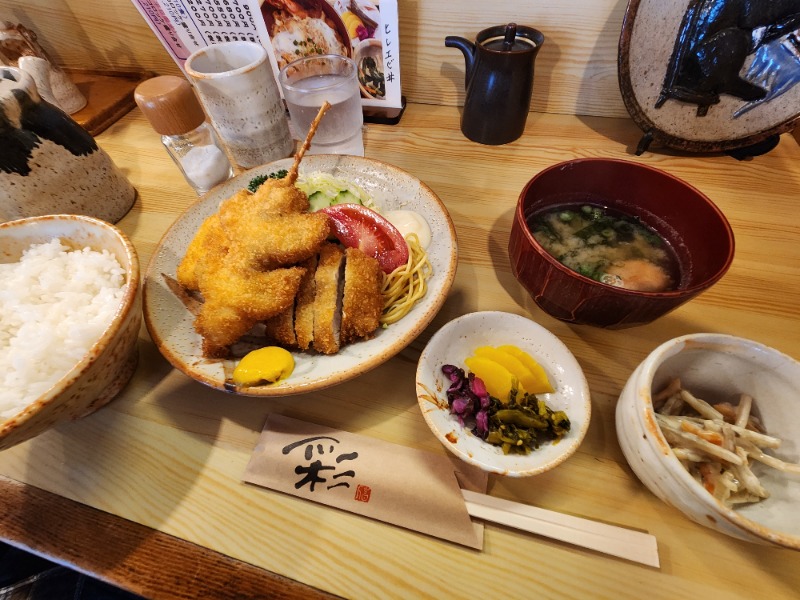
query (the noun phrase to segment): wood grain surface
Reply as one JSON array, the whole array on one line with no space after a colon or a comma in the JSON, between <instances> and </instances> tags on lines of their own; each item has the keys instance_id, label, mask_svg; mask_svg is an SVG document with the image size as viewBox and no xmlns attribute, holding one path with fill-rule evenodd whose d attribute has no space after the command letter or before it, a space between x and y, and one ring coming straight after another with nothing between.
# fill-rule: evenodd
<instances>
[{"instance_id":1,"label":"wood grain surface","mask_svg":"<svg viewBox=\"0 0 800 600\"><path fill-rule=\"evenodd\" d=\"M244 598L311 599L328 599L334 596L220 554L76 502L65 499L31 486L0 476L0 504L3 508L0 524L0 536L35 554L56 559L62 564L147 598L224 600Z\"/></svg>"},{"instance_id":2,"label":"wood grain surface","mask_svg":"<svg viewBox=\"0 0 800 600\"><path fill-rule=\"evenodd\" d=\"M637 158L632 154L641 133L630 120L531 113L524 137L507 146L487 147L467 141L458 130L459 109L411 103L399 126L368 125L365 134L367 156L394 164L423 180L441 197L456 224L460 264L452 291L433 323L399 356L353 381L317 393L282 399L247 399L205 388L172 369L142 331L138 372L123 393L104 409L0 454L0 474L26 486L0 488L0 516L11 515L0 536L76 563L88 555L85 569L154 597L181 597L187 565L158 559L162 547L145 543L151 534L165 536L240 562L204 562L190 574L199 598L206 580L211 590L242 562L265 571L263 586L270 587L275 574L332 594L353 598L468 597L496 587L546 598L792 597L800 586L800 554L738 541L695 524L657 499L633 475L619 449L614 424L615 403L623 385L637 364L661 342L684 333L711 331L748 337L800 358L800 225L795 198L800 182L800 148L796 139L786 134L773 152L744 162L722 155L696 157L655 149ZM531 317L558 336L576 356L588 379L594 412L587 436L577 453L559 468L533 479L490 479L491 495L652 533L658 540L662 569L653 569L494 525L487 525L484 552L469 550L415 533L242 483L241 477L267 414L278 413L434 452L446 453L419 414L414 387L415 362L428 339L445 322L467 312L486 309L503 310ZM552 319L535 306L511 274L506 250L516 198L527 180L544 167L569 158L598 156L628 159L657 167L681 177L708 195L730 219L736 238L736 257L728 274L705 294L650 325L618 331L571 326ZM137 108L99 136L98 141L139 190L138 202L119 225L135 242L143 267L172 221L196 199ZM59 532L48 545L42 527L50 510L71 519L73 502L100 512L81 526L81 546ZM104 565L90 547L107 545L112 564ZM116 517L148 529L118 527ZM39 499L28 485L51 493ZM135 588L139 577L147 578L147 588ZM245 581L241 598L253 590Z\"/></svg>"},{"instance_id":3,"label":"wood grain surface","mask_svg":"<svg viewBox=\"0 0 800 600\"><path fill-rule=\"evenodd\" d=\"M112 72L101 72L90 70L67 69L67 72L87 101L86 106L70 116L93 136L97 136L135 106L134 91L139 83L153 76L152 73Z\"/></svg>"}]
</instances>

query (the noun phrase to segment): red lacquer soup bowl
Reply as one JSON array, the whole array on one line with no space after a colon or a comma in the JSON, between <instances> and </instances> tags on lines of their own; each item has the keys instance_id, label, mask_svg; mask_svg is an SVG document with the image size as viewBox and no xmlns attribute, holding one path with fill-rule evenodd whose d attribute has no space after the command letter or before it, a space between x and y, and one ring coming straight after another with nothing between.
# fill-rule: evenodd
<instances>
[{"instance_id":1,"label":"red lacquer soup bowl","mask_svg":"<svg viewBox=\"0 0 800 600\"><path fill-rule=\"evenodd\" d=\"M734 254L734 236L729 223L721 211L700 191L670 174L635 162L613 159L576 159L551 166L534 176L521 192L516 209L509 244L509 255L513 273L539 307L552 316L566 322L615 329L625 328L649 323L690 300L717 282L730 267ZM562 264L535 239L529 226L531 216L561 206L583 204L600 205L611 211L636 218L663 238L676 262L677 282L673 289L659 292L637 291L605 284L580 274Z\"/></svg>"}]
</instances>

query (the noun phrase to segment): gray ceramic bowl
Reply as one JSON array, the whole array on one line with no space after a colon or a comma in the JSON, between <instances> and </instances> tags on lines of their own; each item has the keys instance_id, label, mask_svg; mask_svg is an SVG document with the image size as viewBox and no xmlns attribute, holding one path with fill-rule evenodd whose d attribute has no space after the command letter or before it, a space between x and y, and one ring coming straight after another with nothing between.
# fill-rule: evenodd
<instances>
[{"instance_id":1,"label":"gray ceramic bowl","mask_svg":"<svg viewBox=\"0 0 800 600\"><path fill-rule=\"evenodd\" d=\"M105 249L112 253L126 272L128 287L111 323L81 361L77 364L46 392L14 416L0 422L0 451L36 436L60 422L79 418L91 413L112 400L131 378L138 362L138 336L142 320L139 263L135 249L123 232L109 223L91 217L72 215L51 215L17 220L0 224L0 263L17 262L23 251L33 244L45 243L58 236L64 244L79 249L87 246L98 251Z\"/></svg>"},{"instance_id":2,"label":"gray ceramic bowl","mask_svg":"<svg viewBox=\"0 0 800 600\"><path fill-rule=\"evenodd\" d=\"M651 395L661 389L674 377L680 377L682 386L698 397L714 402L727 400L735 403L742 392L753 396L760 417L769 434L783 440L780 448L770 452L784 461L797 463L800 458L800 363L784 354L756 342L727 335L698 333L675 338L656 348L633 372L622 392L617 405L616 418L617 435L624 454L634 472L654 494L698 523L734 537L753 542L800 549L800 513L796 510L800 497L800 476L787 474L759 464L754 469L763 485L772 494L769 498L757 503L728 508L714 498L684 467L672 451L656 422Z\"/></svg>"},{"instance_id":3,"label":"gray ceramic bowl","mask_svg":"<svg viewBox=\"0 0 800 600\"><path fill-rule=\"evenodd\" d=\"M0 222L36 216L64 213L87 215L115 223L129 211L135 200L136 191L125 175L85 129L59 108L41 100L32 76L19 68L0 66L0 76L5 86L0 93L0 126L3 132L3 144L10 148L3 155L3 167L0 171Z\"/></svg>"}]
</instances>

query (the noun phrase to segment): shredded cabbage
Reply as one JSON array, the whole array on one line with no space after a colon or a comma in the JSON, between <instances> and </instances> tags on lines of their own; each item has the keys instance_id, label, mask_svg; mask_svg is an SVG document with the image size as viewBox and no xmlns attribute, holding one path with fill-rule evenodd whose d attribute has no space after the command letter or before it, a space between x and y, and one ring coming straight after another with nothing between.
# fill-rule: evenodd
<instances>
[{"instance_id":1,"label":"shredded cabbage","mask_svg":"<svg viewBox=\"0 0 800 600\"><path fill-rule=\"evenodd\" d=\"M338 203L335 200L341 192L348 192L357 198L364 206L377 211L377 208L371 196L362 188L352 181L335 177L329 173L321 172L314 172L300 176L295 184L297 188L306 193L309 197L318 192L319 192L329 199L329 205Z\"/></svg>"}]
</instances>

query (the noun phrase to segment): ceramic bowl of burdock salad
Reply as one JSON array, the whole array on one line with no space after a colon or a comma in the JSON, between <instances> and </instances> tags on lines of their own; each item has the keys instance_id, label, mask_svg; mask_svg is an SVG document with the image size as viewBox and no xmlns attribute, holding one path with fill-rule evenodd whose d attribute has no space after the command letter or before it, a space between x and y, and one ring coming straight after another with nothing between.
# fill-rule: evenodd
<instances>
[{"instance_id":1,"label":"ceramic bowl of burdock salad","mask_svg":"<svg viewBox=\"0 0 800 600\"><path fill-rule=\"evenodd\" d=\"M725 334L701 332L676 337L654 348L631 374L620 395L616 408L616 433L624 455L634 473L653 494L700 525L745 541L800 550L800 518L796 509L800 494L800 361L758 341Z\"/></svg>"}]
</instances>

